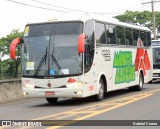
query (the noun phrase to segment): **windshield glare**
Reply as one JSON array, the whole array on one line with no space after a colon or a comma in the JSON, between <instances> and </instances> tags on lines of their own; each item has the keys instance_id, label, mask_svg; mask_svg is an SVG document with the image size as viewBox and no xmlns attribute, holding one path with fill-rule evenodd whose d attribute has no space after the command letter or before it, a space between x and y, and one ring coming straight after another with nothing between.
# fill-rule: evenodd
<instances>
[{"instance_id":1,"label":"windshield glare","mask_svg":"<svg viewBox=\"0 0 160 129\"><path fill-rule=\"evenodd\" d=\"M82 73L82 55L78 55L77 44L78 35L82 33L82 23L80 22L73 22L71 23L62 23L44 24L32 25L26 26L24 34L24 42L22 58L22 73L23 75L32 76L50 76L61 75L78 74Z\"/></svg>"}]
</instances>

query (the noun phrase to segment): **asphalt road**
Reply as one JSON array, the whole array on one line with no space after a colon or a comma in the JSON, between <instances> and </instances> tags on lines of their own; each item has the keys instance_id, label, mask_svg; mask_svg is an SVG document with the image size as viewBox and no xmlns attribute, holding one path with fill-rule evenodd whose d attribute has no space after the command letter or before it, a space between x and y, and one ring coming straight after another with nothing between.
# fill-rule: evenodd
<instances>
[{"instance_id":1,"label":"asphalt road","mask_svg":"<svg viewBox=\"0 0 160 129\"><path fill-rule=\"evenodd\" d=\"M57 104L53 105L47 103L46 99L25 99L14 102L3 104L0 105L0 120L82 120L82 122L87 122L82 126L69 126L67 125L76 123L76 121L63 122L58 126L51 126L41 127L42 128L52 128L79 129L83 128L92 129L121 129L159 129L160 126L139 126L133 125L135 126L130 125L129 122L136 124L142 120L145 120L145 125L149 120L153 120L152 123L156 123L156 120L160 120L160 81L156 81L151 84L145 84L143 91L136 92L132 92L127 89L111 92L106 95L104 100L99 102L94 102L91 98L79 99L60 99ZM100 126L104 123L100 123L103 122L105 123L109 122L111 123L116 126ZM119 122L123 122L123 126L119 126ZM99 121L93 121L95 120L101 120ZM5 126L1 128L6 128ZM14 126L10 128L15 128ZM90 120L92 121L85 121ZM114 121L107 121L112 120ZM128 125L129 123L129 126L125 126ZM23 127L18 127L21 128Z\"/></svg>"}]
</instances>

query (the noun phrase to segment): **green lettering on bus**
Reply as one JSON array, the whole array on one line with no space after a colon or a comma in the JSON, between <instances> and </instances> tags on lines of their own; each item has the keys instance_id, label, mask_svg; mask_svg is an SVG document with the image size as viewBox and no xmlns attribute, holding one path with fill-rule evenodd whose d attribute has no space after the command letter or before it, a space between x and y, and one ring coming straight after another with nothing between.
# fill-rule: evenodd
<instances>
[{"instance_id":1,"label":"green lettering on bus","mask_svg":"<svg viewBox=\"0 0 160 129\"><path fill-rule=\"evenodd\" d=\"M117 68L116 69L115 84L128 83L132 82L130 81L135 81L135 66L132 62L132 52L128 51L118 51L120 52L116 52L114 53L113 68Z\"/></svg>"}]
</instances>

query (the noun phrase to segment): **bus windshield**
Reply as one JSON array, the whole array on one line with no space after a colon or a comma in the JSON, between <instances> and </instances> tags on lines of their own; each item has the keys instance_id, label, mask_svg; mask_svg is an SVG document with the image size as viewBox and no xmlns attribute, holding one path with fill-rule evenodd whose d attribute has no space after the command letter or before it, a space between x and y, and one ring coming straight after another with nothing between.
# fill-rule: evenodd
<instances>
[{"instance_id":1,"label":"bus windshield","mask_svg":"<svg viewBox=\"0 0 160 129\"><path fill-rule=\"evenodd\" d=\"M156 69L160 69L160 48L156 47L158 48L153 48L153 68Z\"/></svg>"},{"instance_id":2,"label":"bus windshield","mask_svg":"<svg viewBox=\"0 0 160 129\"><path fill-rule=\"evenodd\" d=\"M32 24L26 26L24 34L24 42L22 56L22 75L27 76L50 76L63 75L78 74L82 73L82 56L78 54L77 46L78 47L77 41L78 37L82 32L82 26L83 26L82 22L66 22L60 23L56 23Z\"/></svg>"}]
</instances>

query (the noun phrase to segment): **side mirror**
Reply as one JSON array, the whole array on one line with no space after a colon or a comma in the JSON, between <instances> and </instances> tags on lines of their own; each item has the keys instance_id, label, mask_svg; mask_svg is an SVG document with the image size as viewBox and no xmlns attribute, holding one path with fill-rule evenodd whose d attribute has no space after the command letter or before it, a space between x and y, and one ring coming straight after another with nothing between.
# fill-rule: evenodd
<instances>
[{"instance_id":1,"label":"side mirror","mask_svg":"<svg viewBox=\"0 0 160 129\"><path fill-rule=\"evenodd\" d=\"M17 38L13 40L10 45L10 55L11 59L15 59L16 57L16 48L19 43L21 43L21 39L19 38Z\"/></svg>"},{"instance_id":2,"label":"side mirror","mask_svg":"<svg viewBox=\"0 0 160 129\"><path fill-rule=\"evenodd\" d=\"M85 51L85 34L83 33L79 35L78 40L78 53L84 53Z\"/></svg>"}]
</instances>

